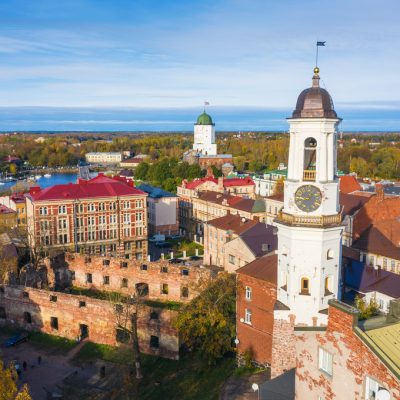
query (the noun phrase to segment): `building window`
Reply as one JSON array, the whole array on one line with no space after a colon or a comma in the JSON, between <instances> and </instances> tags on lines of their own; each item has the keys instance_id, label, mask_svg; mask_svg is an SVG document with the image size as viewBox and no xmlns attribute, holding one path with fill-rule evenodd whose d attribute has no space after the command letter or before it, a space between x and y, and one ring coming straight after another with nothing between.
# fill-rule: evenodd
<instances>
[{"instance_id":1,"label":"building window","mask_svg":"<svg viewBox=\"0 0 400 400\"><path fill-rule=\"evenodd\" d=\"M327 252L327 258L328 260L332 260L334 257L334 253L333 249L329 249Z\"/></svg>"},{"instance_id":2,"label":"building window","mask_svg":"<svg viewBox=\"0 0 400 400\"><path fill-rule=\"evenodd\" d=\"M32 318L30 313L28 312L24 312L23 317L24 315L24 322L30 324L32 323Z\"/></svg>"},{"instance_id":3,"label":"building window","mask_svg":"<svg viewBox=\"0 0 400 400\"><path fill-rule=\"evenodd\" d=\"M127 288L128 286L128 280L127 278L123 278L121 282L121 288Z\"/></svg>"},{"instance_id":4,"label":"building window","mask_svg":"<svg viewBox=\"0 0 400 400\"><path fill-rule=\"evenodd\" d=\"M189 276L189 270L187 269L182 269L181 271L181 275L184 276Z\"/></svg>"},{"instance_id":5,"label":"building window","mask_svg":"<svg viewBox=\"0 0 400 400\"><path fill-rule=\"evenodd\" d=\"M182 287L181 290L181 297L186 298L190 297L189 296L189 291L188 287Z\"/></svg>"},{"instance_id":6,"label":"building window","mask_svg":"<svg viewBox=\"0 0 400 400\"><path fill-rule=\"evenodd\" d=\"M58 330L58 318L56 317L51 317L50 321L50 325L52 329L57 330Z\"/></svg>"},{"instance_id":7,"label":"building window","mask_svg":"<svg viewBox=\"0 0 400 400\"><path fill-rule=\"evenodd\" d=\"M161 268L161 272L164 273L168 273L168 267L166 266L162 266Z\"/></svg>"},{"instance_id":8,"label":"building window","mask_svg":"<svg viewBox=\"0 0 400 400\"><path fill-rule=\"evenodd\" d=\"M249 309L245 309L245 317L244 322L247 324L251 325L252 323L251 318L252 320L252 314L250 310Z\"/></svg>"},{"instance_id":9,"label":"building window","mask_svg":"<svg viewBox=\"0 0 400 400\"><path fill-rule=\"evenodd\" d=\"M117 304L116 303L115 308L116 313L121 314L123 312L123 308L122 304Z\"/></svg>"},{"instance_id":10,"label":"building window","mask_svg":"<svg viewBox=\"0 0 400 400\"><path fill-rule=\"evenodd\" d=\"M169 284L163 283L161 286L161 294L163 294L167 295L169 290L168 285Z\"/></svg>"},{"instance_id":11,"label":"building window","mask_svg":"<svg viewBox=\"0 0 400 400\"><path fill-rule=\"evenodd\" d=\"M124 209L130 209L130 201L124 201L123 205Z\"/></svg>"},{"instance_id":12,"label":"building window","mask_svg":"<svg viewBox=\"0 0 400 400\"><path fill-rule=\"evenodd\" d=\"M310 288L309 279L307 278L302 278L301 281L301 289L300 294L303 295L309 295L310 293Z\"/></svg>"},{"instance_id":13,"label":"building window","mask_svg":"<svg viewBox=\"0 0 400 400\"><path fill-rule=\"evenodd\" d=\"M105 285L109 285L110 283L110 277L108 276L103 276L103 284Z\"/></svg>"},{"instance_id":14,"label":"building window","mask_svg":"<svg viewBox=\"0 0 400 400\"><path fill-rule=\"evenodd\" d=\"M120 264L120 268L127 268L128 267L128 263L124 261L121 261Z\"/></svg>"},{"instance_id":15,"label":"building window","mask_svg":"<svg viewBox=\"0 0 400 400\"><path fill-rule=\"evenodd\" d=\"M374 266L375 264L375 260L374 256L370 256L369 259L369 264L370 266Z\"/></svg>"},{"instance_id":16,"label":"building window","mask_svg":"<svg viewBox=\"0 0 400 400\"><path fill-rule=\"evenodd\" d=\"M148 268L146 264L142 264L141 266L141 270L143 271L147 271Z\"/></svg>"},{"instance_id":17,"label":"building window","mask_svg":"<svg viewBox=\"0 0 400 400\"><path fill-rule=\"evenodd\" d=\"M42 215L48 215L48 208L46 207L40 207L39 210L39 214Z\"/></svg>"},{"instance_id":18,"label":"building window","mask_svg":"<svg viewBox=\"0 0 400 400\"><path fill-rule=\"evenodd\" d=\"M234 256L230 254L229 255L229 263L235 265L235 256Z\"/></svg>"},{"instance_id":19,"label":"building window","mask_svg":"<svg viewBox=\"0 0 400 400\"><path fill-rule=\"evenodd\" d=\"M160 348L159 347L159 338L157 336L153 336L153 334L150 338L150 347L154 349Z\"/></svg>"},{"instance_id":20,"label":"building window","mask_svg":"<svg viewBox=\"0 0 400 400\"><path fill-rule=\"evenodd\" d=\"M153 311L150 313L150 319L154 320L158 320L159 318L159 316L157 312Z\"/></svg>"},{"instance_id":21,"label":"building window","mask_svg":"<svg viewBox=\"0 0 400 400\"><path fill-rule=\"evenodd\" d=\"M387 258L383 258L383 269L386 270L387 270L387 260L388 262Z\"/></svg>"},{"instance_id":22,"label":"building window","mask_svg":"<svg viewBox=\"0 0 400 400\"><path fill-rule=\"evenodd\" d=\"M319 348L319 369L324 372L331 376L332 376L332 364L333 366L332 359L332 354L321 348Z\"/></svg>"},{"instance_id":23,"label":"building window","mask_svg":"<svg viewBox=\"0 0 400 400\"><path fill-rule=\"evenodd\" d=\"M327 276L326 278L325 276L325 296L331 295L332 293L332 278L331 276Z\"/></svg>"},{"instance_id":24,"label":"building window","mask_svg":"<svg viewBox=\"0 0 400 400\"><path fill-rule=\"evenodd\" d=\"M116 341L120 343L129 343L130 337L130 333L122 329L116 329Z\"/></svg>"},{"instance_id":25,"label":"building window","mask_svg":"<svg viewBox=\"0 0 400 400\"><path fill-rule=\"evenodd\" d=\"M377 394L381 391L386 391L386 389L373 379L369 377L366 377L365 399L366 400L374 400L379 398ZM391 398L389 397L381 397L384 398Z\"/></svg>"},{"instance_id":26,"label":"building window","mask_svg":"<svg viewBox=\"0 0 400 400\"><path fill-rule=\"evenodd\" d=\"M67 212L66 205L62 205L58 207L58 213L61 214L66 214Z\"/></svg>"},{"instance_id":27,"label":"building window","mask_svg":"<svg viewBox=\"0 0 400 400\"><path fill-rule=\"evenodd\" d=\"M136 216L135 217L137 222L138 222L142 221L143 217L143 214L141 213L136 213Z\"/></svg>"},{"instance_id":28,"label":"building window","mask_svg":"<svg viewBox=\"0 0 400 400\"><path fill-rule=\"evenodd\" d=\"M86 276L86 283L92 283L92 275L91 273L87 273Z\"/></svg>"},{"instance_id":29,"label":"building window","mask_svg":"<svg viewBox=\"0 0 400 400\"><path fill-rule=\"evenodd\" d=\"M84 301L79 301L79 308L86 307L86 302Z\"/></svg>"},{"instance_id":30,"label":"building window","mask_svg":"<svg viewBox=\"0 0 400 400\"><path fill-rule=\"evenodd\" d=\"M53 295L50 296L50 301L53 302L57 302L57 296Z\"/></svg>"},{"instance_id":31,"label":"building window","mask_svg":"<svg viewBox=\"0 0 400 400\"><path fill-rule=\"evenodd\" d=\"M252 288L247 286L246 285L245 294L246 300L251 300L252 298Z\"/></svg>"},{"instance_id":32,"label":"building window","mask_svg":"<svg viewBox=\"0 0 400 400\"><path fill-rule=\"evenodd\" d=\"M24 291L23 294L23 298L29 298L29 292Z\"/></svg>"},{"instance_id":33,"label":"building window","mask_svg":"<svg viewBox=\"0 0 400 400\"><path fill-rule=\"evenodd\" d=\"M391 272L395 272L395 260L391 260Z\"/></svg>"}]
</instances>

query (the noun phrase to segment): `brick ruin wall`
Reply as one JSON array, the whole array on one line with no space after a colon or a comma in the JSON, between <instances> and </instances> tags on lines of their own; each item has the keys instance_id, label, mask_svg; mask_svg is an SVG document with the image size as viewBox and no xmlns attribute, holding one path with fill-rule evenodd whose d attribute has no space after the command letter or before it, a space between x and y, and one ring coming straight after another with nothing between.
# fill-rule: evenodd
<instances>
[{"instance_id":1,"label":"brick ruin wall","mask_svg":"<svg viewBox=\"0 0 400 400\"><path fill-rule=\"evenodd\" d=\"M81 332L81 324L86 325L88 329L88 340L96 343L114 346L118 344L116 337L116 330L117 316L115 312L115 305L107 301L81 296L32 288L17 286L3 286L0 295L0 325L16 326L33 331L38 331L74 340L78 338ZM177 331L170 325L178 312L163 308L151 307L143 304L139 309L138 326L139 345L141 352L172 359L179 359L179 336ZM58 318L58 330L51 326L51 317ZM158 348L154 346L154 337L158 338ZM26 313L29 313L31 321L28 321ZM150 344L153 335L152 347Z\"/></svg>"},{"instance_id":2,"label":"brick ruin wall","mask_svg":"<svg viewBox=\"0 0 400 400\"><path fill-rule=\"evenodd\" d=\"M148 284L148 300L159 300L185 302L192 300L198 293L200 281L206 281L215 276L210 269L197 266L184 266L180 264L172 264L166 261L149 262L145 263L134 260L100 257L87 257L76 254L70 254L66 256L65 262L55 267L58 274L58 280L62 282L64 287L71 285L82 288L131 294L135 292L135 284ZM87 281L87 274L91 274L92 283ZM108 276L108 284L103 280ZM123 288L123 281L128 286ZM167 288L167 294L163 289Z\"/></svg>"}]
</instances>

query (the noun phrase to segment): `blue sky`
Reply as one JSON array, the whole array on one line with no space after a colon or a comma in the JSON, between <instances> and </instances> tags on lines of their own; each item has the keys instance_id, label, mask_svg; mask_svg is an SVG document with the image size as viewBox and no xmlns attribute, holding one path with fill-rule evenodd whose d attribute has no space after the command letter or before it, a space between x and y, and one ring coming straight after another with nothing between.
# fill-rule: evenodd
<instances>
[{"instance_id":1,"label":"blue sky","mask_svg":"<svg viewBox=\"0 0 400 400\"><path fill-rule=\"evenodd\" d=\"M300 90L310 85L315 53L315 40L326 40L326 47L320 50L321 75L337 106L350 107L395 109L400 108L400 31L398 27L400 7L398 0L334 0L212 0L64 0L0 0L0 106L119 107L190 107L200 105L207 99L214 106L232 106L293 107Z\"/></svg>"}]
</instances>

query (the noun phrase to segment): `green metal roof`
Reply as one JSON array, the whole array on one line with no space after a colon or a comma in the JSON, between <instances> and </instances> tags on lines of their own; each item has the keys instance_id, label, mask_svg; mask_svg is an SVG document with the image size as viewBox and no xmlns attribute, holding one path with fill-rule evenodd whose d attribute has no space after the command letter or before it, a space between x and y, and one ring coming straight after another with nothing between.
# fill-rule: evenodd
<instances>
[{"instance_id":1,"label":"green metal roof","mask_svg":"<svg viewBox=\"0 0 400 400\"><path fill-rule=\"evenodd\" d=\"M264 173L266 174L279 175L287 177L287 172L288 174L287 170L288 172L287 167L286 169L278 170L280 169L270 170L266 170Z\"/></svg>"},{"instance_id":2,"label":"green metal roof","mask_svg":"<svg viewBox=\"0 0 400 400\"><path fill-rule=\"evenodd\" d=\"M209 115L204 111L197 119L197 125L213 125L213 122L211 116Z\"/></svg>"}]
</instances>

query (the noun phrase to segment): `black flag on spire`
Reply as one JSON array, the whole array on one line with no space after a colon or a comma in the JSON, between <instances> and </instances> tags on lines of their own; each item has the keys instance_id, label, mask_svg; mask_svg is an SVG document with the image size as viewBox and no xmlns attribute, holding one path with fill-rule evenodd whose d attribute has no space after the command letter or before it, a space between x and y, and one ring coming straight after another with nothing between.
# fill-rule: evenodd
<instances>
[{"instance_id":1,"label":"black flag on spire","mask_svg":"<svg viewBox=\"0 0 400 400\"><path fill-rule=\"evenodd\" d=\"M317 46L325 46L326 41L317 41Z\"/></svg>"}]
</instances>

